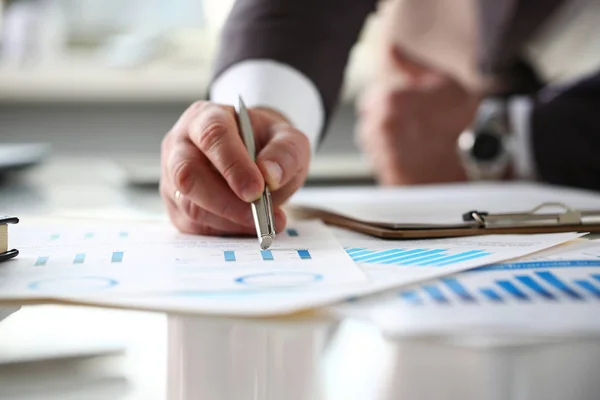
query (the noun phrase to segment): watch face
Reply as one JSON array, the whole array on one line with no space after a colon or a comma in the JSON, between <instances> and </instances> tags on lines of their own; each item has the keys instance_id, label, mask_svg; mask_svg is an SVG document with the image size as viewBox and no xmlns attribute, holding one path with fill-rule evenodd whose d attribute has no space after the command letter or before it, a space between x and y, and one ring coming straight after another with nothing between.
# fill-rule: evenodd
<instances>
[{"instance_id":1,"label":"watch face","mask_svg":"<svg viewBox=\"0 0 600 400\"><path fill-rule=\"evenodd\" d=\"M502 141L499 135L490 131L483 130L478 132L475 138L471 151L471 156L477 160L482 161L491 161L500 156L503 151Z\"/></svg>"}]
</instances>

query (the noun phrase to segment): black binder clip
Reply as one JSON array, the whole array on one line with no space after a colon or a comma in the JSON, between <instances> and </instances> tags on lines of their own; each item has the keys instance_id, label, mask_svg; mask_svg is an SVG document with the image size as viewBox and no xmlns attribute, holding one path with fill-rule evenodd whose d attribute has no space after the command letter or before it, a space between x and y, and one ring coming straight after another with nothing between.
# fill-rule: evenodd
<instances>
[{"instance_id":1,"label":"black binder clip","mask_svg":"<svg viewBox=\"0 0 600 400\"><path fill-rule=\"evenodd\" d=\"M0 262L8 260L16 257L20 252L16 249L8 249L8 224L15 224L19 222L19 219L16 217L0 216Z\"/></svg>"}]
</instances>

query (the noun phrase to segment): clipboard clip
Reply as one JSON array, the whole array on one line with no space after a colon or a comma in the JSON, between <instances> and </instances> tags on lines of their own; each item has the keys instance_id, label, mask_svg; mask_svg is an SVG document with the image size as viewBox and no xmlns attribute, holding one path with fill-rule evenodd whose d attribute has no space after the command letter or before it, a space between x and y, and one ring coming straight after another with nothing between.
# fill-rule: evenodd
<instances>
[{"instance_id":1,"label":"clipboard clip","mask_svg":"<svg viewBox=\"0 0 600 400\"><path fill-rule=\"evenodd\" d=\"M576 210L562 203L556 202L547 202L539 205L528 212L518 213L510 213L492 214L487 212L471 211L463 214L463 221L474 223L476 227L485 228L509 227L544 226L583 225L600 222L600 210L595 211L589 210L584 211L580 210ZM562 212L553 212L539 213L543 210L549 208L559 208L563 210Z\"/></svg>"}]
</instances>

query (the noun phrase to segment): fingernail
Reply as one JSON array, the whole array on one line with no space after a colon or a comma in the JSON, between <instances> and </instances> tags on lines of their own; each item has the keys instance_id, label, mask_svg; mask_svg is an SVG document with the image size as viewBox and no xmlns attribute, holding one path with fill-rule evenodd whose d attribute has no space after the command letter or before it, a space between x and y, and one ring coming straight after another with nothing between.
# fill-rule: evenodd
<instances>
[{"instance_id":1,"label":"fingernail","mask_svg":"<svg viewBox=\"0 0 600 400\"><path fill-rule=\"evenodd\" d=\"M268 175L268 181L273 185L278 186L281 180L283 173L281 166L277 163L272 161L265 161L264 164L266 170Z\"/></svg>"},{"instance_id":2,"label":"fingernail","mask_svg":"<svg viewBox=\"0 0 600 400\"><path fill-rule=\"evenodd\" d=\"M242 197L244 201L248 202L252 202L256 200L260 197L260 189L258 185L254 183L248 183L242 190Z\"/></svg>"}]
</instances>

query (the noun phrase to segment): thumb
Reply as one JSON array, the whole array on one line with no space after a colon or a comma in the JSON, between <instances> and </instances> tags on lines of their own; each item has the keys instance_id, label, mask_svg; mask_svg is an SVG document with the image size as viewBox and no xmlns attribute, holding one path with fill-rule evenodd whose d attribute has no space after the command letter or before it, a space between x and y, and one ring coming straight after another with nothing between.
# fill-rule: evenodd
<instances>
[{"instance_id":1,"label":"thumb","mask_svg":"<svg viewBox=\"0 0 600 400\"><path fill-rule=\"evenodd\" d=\"M310 144L306 135L287 123L280 123L272 126L270 138L257 157L257 163L270 189L274 191L284 186L299 175L307 173L310 159Z\"/></svg>"}]
</instances>

